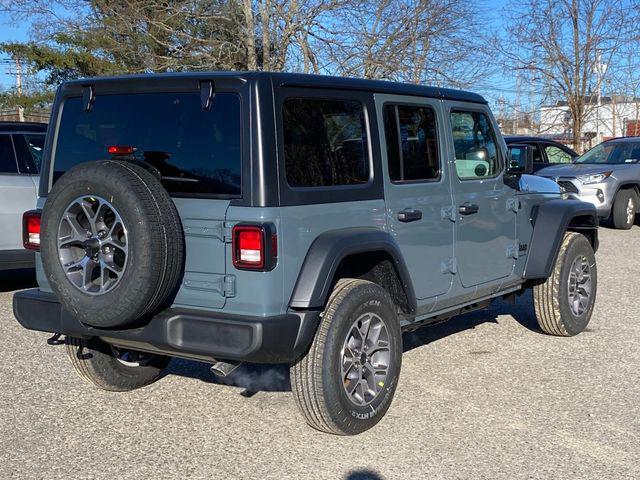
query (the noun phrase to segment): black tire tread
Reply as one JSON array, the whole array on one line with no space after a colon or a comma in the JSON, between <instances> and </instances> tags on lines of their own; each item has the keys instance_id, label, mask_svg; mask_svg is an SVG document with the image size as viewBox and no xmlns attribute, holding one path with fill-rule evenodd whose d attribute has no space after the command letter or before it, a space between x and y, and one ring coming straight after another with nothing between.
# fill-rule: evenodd
<instances>
[{"instance_id":1,"label":"black tire tread","mask_svg":"<svg viewBox=\"0 0 640 480\"><path fill-rule=\"evenodd\" d=\"M631 229L634 223L635 222L627 223L627 218L626 209L629 198L634 198L634 202L637 210L638 206L637 204L638 200L634 190L625 189L618 191L615 197L611 215L611 218L614 228L626 230Z\"/></svg>"},{"instance_id":2,"label":"black tire tread","mask_svg":"<svg viewBox=\"0 0 640 480\"><path fill-rule=\"evenodd\" d=\"M545 281L533 287L533 299L535 314L542 331L550 335L559 336L570 336L563 322L559 301L560 297L559 291L561 278L561 271L564 264L564 260L567 251L571 243L584 236L575 232L567 232L564 236L563 241L558 252L558 255L551 274Z\"/></svg>"},{"instance_id":3,"label":"black tire tread","mask_svg":"<svg viewBox=\"0 0 640 480\"><path fill-rule=\"evenodd\" d=\"M372 283L364 280L346 278L338 281L329 298L321 319L316 335L308 353L300 358L292 367L292 390L298 406L308 424L319 431L340 435L344 435L339 426L334 423L326 407L322 386L322 356L329 328L338 305L355 288L363 284Z\"/></svg>"},{"instance_id":4,"label":"black tire tread","mask_svg":"<svg viewBox=\"0 0 640 480\"><path fill-rule=\"evenodd\" d=\"M156 311L166 300L168 295L174 290L181 275L184 250L182 242L170 241L168 231L179 232L178 237L184 239L181 221L174 204L166 190L162 189L154 189L149 186L149 179L156 179L153 175L142 167L129 163L111 161L121 168L125 168L138 178L145 188L152 200L158 215L159 222L162 253L161 271L155 293L151 301L147 304L147 308L141 312L140 316Z\"/></svg>"},{"instance_id":5,"label":"black tire tread","mask_svg":"<svg viewBox=\"0 0 640 480\"><path fill-rule=\"evenodd\" d=\"M149 385L160 378L163 370L169 362L169 358L157 356L155 360L155 366L135 367L129 367L126 376L119 373L117 368L110 368L108 361L117 362L116 358L106 359L104 353L98 356L91 354L92 350L89 341L67 336L65 340L65 347L66 353L75 370L83 380L105 391L118 392L129 391ZM83 352L88 352L88 357L84 358Z\"/></svg>"}]
</instances>

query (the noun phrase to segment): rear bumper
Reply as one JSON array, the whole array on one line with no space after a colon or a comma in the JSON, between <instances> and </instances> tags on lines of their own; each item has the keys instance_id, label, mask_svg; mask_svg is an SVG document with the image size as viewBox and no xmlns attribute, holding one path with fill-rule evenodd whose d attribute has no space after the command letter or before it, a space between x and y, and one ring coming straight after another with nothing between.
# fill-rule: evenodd
<instances>
[{"instance_id":1,"label":"rear bumper","mask_svg":"<svg viewBox=\"0 0 640 480\"><path fill-rule=\"evenodd\" d=\"M295 312L269 317L249 317L198 310L169 309L153 317L149 323L142 327L116 330L94 328L81 323L64 310L53 294L33 289L15 293L13 300L14 314L20 324L27 329L84 338L96 337L115 345L148 352L204 361L227 360L245 361L257 363L291 363L308 348L315 334L319 316L316 311Z\"/></svg>"},{"instance_id":2,"label":"rear bumper","mask_svg":"<svg viewBox=\"0 0 640 480\"><path fill-rule=\"evenodd\" d=\"M0 270L23 269L30 269L35 267L35 255L33 251L22 249L17 250L10 250L0 251Z\"/></svg>"}]
</instances>

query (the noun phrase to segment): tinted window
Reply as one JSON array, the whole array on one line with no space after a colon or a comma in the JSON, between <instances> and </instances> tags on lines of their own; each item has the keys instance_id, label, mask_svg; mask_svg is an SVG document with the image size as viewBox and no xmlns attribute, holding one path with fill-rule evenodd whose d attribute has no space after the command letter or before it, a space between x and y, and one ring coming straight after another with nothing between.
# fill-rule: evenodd
<instances>
[{"instance_id":1,"label":"tinted window","mask_svg":"<svg viewBox=\"0 0 640 480\"><path fill-rule=\"evenodd\" d=\"M545 150L549 163L573 163L573 157L567 152L560 148L556 146L550 145L546 145Z\"/></svg>"},{"instance_id":2,"label":"tinted window","mask_svg":"<svg viewBox=\"0 0 640 480\"><path fill-rule=\"evenodd\" d=\"M44 146L45 136L36 134L19 134L13 136L15 146L20 170L25 173L36 174L39 172L41 163Z\"/></svg>"},{"instance_id":3,"label":"tinted window","mask_svg":"<svg viewBox=\"0 0 640 480\"><path fill-rule=\"evenodd\" d=\"M17 167L14 152L13 146L10 135L0 135L0 173L17 173Z\"/></svg>"},{"instance_id":4,"label":"tinted window","mask_svg":"<svg viewBox=\"0 0 640 480\"><path fill-rule=\"evenodd\" d=\"M340 100L291 98L285 101L283 107L283 127L285 166L287 182L293 187L314 187L363 184L369 180L369 162L365 118L362 104L358 101Z\"/></svg>"},{"instance_id":5,"label":"tinted window","mask_svg":"<svg viewBox=\"0 0 640 480\"><path fill-rule=\"evenodd\" d=\"M439 178L440 173L435 112L429 107L408 106L400 105L386 105L384 111L385 135L390 179L394 182L430 180Z\"/></svg>"},{"instance_id":6,"label":"tinted window","mask_svg":"<svg viewBox=\"0 0 640 480\"><path fill-rule=\"evenodd\" d=\"M172 193L231 195L240 195L241 165L241 138L240 101L237 95L229 93L217 93L209 110L202 110L199 93L154 93L98 96L91 112L85 112L80 98L70 98L65 100L55 154L54 180L71 167L80 162L109 158L107 151L108 146L130 146L135 148L134 157L148 163L160 171L164 185Z\"/></svg>"},{"instance_id":7,"label":"tinted window","mask_svg":"<svg viewBox=\"0 0 640 480\"><path fill-rule=\"evenodd\" d=\"M455 164L457 173L460 179L475 179L496 176L500 170L500 163L493 129L488 118L484 113L476 112L454 111L451 115L452 132L455 150Z\"/></svg>"}]
</instances>

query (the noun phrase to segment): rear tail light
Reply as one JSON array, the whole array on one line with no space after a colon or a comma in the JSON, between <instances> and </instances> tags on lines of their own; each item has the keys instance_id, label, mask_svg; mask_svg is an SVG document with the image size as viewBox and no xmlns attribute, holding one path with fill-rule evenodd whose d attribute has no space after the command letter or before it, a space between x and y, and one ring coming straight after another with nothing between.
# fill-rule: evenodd
<instances>
[{"instance_id":1,"label":"rear tail light","mask_svg":"<svg viewBox=\"0 0 640 480\"><path fill-rule=\"evenodd\" d=\"M254 225L240 224L233 227L232 239L233 261L234 266L239 269L266 271L274 269L277 258L277 239L274 228L271 224L259 225Z\"/></svg>"},{"instance_id":2,"label":"rear tail light","mask_svg":"<svg viewBox=\"0 0 640 480\"><path fill-rule=\"evenodd\" d=\"M31 250L40 250L40 235L41 215L41 211L37 210L32 210L24 213L23 216L23 242L24 248Z\"/></svg>"}]
</instances>

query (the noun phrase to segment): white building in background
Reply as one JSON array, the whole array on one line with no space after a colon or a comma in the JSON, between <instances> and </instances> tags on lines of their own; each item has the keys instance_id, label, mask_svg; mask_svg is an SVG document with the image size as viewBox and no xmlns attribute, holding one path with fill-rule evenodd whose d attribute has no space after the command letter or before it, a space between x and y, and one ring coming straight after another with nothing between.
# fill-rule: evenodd
<instances>
[{"instance_id":1,"label":"white building in background","mask_svg":"<svg viewBox=\"0 0 640 480\"><path fill-rule=\"evenodd\" d=\"M587 102L590 110L583 127L583 143L588 147L610 138L625 136L640 136L640 98L630 98L619 96L601 97L599 108L597 104L597 97L588 97ZM572 137L571 116L566 102L560 101L552 106L543 106L540 110L540 133L567 138Z\"/></svg>"}]
</instances>

